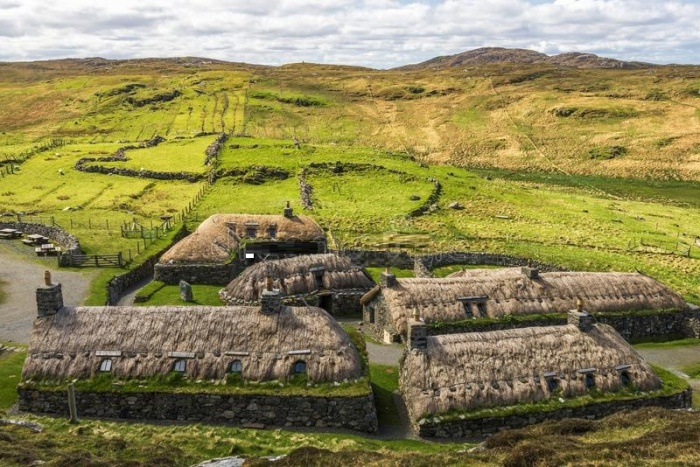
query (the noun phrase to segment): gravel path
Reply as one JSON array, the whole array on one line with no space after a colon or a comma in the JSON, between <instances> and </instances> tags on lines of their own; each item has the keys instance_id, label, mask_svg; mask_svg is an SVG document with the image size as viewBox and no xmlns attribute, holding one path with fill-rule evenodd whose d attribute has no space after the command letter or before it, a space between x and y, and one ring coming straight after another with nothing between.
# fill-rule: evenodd
<instances>
[{"instance_id":1,"label":"gravel path","mask_svg":"<svg viewBox=\"0 0 700 467\"><path fill-rule=\"evenodd\" d=\"M646 361L655 365L660 366L681 375L680 368L693 364L700 363L700 345L695 346L686 346L670 348L636 349ZM689 382L694 391L700 392L700 379L689 379Z\"/></svg>"},{"instance_id":2,"label":"gravel path","mask_svg":"<svg viewBox=\"0 0 700 467\"><path fill-rule=\"evenodd\" d=\"M27 344L29 340L33 320L36 316L36 306L35 289L43 284L44 270L51 270L53 282L61 282L65 305L79 305L87 295L90 282L97 271L72 272L57 269L57 262L55 257L44 258L34 257L33 250L16 240L0 240L0 281L5 282L3 287L7 294L6 302L0 305L0 341L10 341Z\"/></svg>"}]
</instances>

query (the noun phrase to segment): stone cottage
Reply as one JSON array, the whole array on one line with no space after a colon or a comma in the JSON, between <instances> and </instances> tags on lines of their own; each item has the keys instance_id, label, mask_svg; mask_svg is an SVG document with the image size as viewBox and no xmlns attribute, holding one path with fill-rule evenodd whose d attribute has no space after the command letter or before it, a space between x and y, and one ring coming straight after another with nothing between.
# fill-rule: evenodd
<instances>
[{"instance_id":1,"label":"stone cottage","mask_svg":"<svg viewBox=\"0 0 700 467\"><path fill-rule=\"evenodd\" d=\"M676 319L679 329L688 318L683 314L689 307L682 297L654 279L638 273L553 272L541 273L530 267L523 268L479 269L465 270L447 278L396 278L390 271L382 273L381 283L362 298L364 327L368 332L385 341L398 341L406 337L406 322L417 309L429 327L436 323L448 323L481 318L500 319L513 315L525 315L562 314L562 322L567 311L576 307L577 300L582 300L590 312L630 312L643 310L652 311L679 311L658 319ZM659 328L665 327L665 322L659 324Z\"/></svg>"},{"instance_id":2,"label":"stone cottage","mask_svg":"<svg viewBox=\"0 0 700 467\"><path fill-rule=\"evenodd\" d=\"M365 270L352 264L349 259L333 254L320 254L298 256L284 259L261 262L249 267L220 291L220 298L230 305L257 305L269 279L273 286L281 292L283 303L300 305L307 304L320 307L334 315L361 315L360 298L374 286L374 282Z\"/></svg>"},{"instance_id":3,"label":"stone cottage","mask_svg":"<svg viewBox=\"0 0 700 467\"><path fill-rule=\"evenodd\" d=\"M308 217L295 215L289 204L281 215L225 214L213 215L200 224L195 231L177 243L161 257L154 270L155 279L170 284L175 284L182 280L192 283L225 285L237 274L246 267L263 260L275 259L307 254L325 253L326 249L326 240L324 232L321 227Z\"/></svg>"},{"instance_id":4,"label":"stone cottage","mask_svg":"<svg viewBox=\"0 0 700 467\"><path fill-rule=\"evenodd\" d=\"M61 286L48 280L37 291L38 317L35 321L19 388L21 410L54 413L66 413L65 392L55 390L70 380L88 385L78 390L78 410L80 415L120 418L169 419L283 426L321 426L342 427L371 432L377 428L373 397L358 350L337 322L322 309L314 307L290 307L282 304L280 291L272 289L263 291L260 305L224 307L195 306L125 307L63 307ZM180 390L177 383L169 390L163 390L162 381L154 391L148 389L151 380L175 375L180 382L186 382L187 390ZM91 389L90 383L97 377L109 377L115 382L106 389ZM305 382L293 395L286 395L281 388L297 377ZM143 381L143 390L119 390L128 381ZM335 397L333 390L349 385L355 390ZM329 385L324 395L312 392L315 385Z\"/></svg>"},{"instance_id":5,"label":"stone cottage","mask_svg":"<svg viewBox=\"0 0 700 467\"><path fill-rule=\"evenodd\" d=\"M425 324L417 314L408 321L409 340L400 369L400 386L413 426L422 437L478 437L508 428L517 428L549 419L601 417L620 410L652 405L670 408L686 408L691 406L692 393L690 389L670 393L660 391L662 383L652 369L626 341L610 326L594 323L592 317L584 311L573 310L567 325L513 329L480 333L467 333L433 336L425 336ZM518 407L539 402L542 407L530 406L519 412ZM603 396L607 396L604 402L598 402Z\"/></svg>"}]
</instances>

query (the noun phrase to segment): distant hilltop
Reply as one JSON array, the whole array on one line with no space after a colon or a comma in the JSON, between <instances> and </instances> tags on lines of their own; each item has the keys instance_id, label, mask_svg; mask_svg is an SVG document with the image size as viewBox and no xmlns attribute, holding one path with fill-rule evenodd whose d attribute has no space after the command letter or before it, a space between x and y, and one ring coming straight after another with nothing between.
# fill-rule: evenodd
<instances>
[{"instance_id":1,"label":"distant hilltop","mask_svg":"<svg viewBox=\"0 0 700 467\"><path fill-rule=\"evenodd\" d=\"M421 63L403 66L395 69L403 70L440 69L473 65L480 65L506 63L549 64L578 68L643 68L656 66L649 63L624 61L610 58L600 57L592 53L572 52L549 56L543 53L525 49L488 47L472 50L454 55L437 57Z\"/></svg>"}]
</instances>

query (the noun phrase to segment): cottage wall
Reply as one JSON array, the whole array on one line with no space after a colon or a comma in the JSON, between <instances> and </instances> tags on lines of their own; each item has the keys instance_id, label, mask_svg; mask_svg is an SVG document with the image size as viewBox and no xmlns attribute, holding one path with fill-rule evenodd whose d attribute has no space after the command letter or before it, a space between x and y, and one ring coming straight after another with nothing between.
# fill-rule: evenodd
<instances>
[{"instance_id":1,"label":"cottage wall","mask_svg":"<svg viewBox=\"0 0 700 467\"><path fill-rule=\"evenodd\" d=\"M373 300L363 306L363 332L380 341L387 342L395 342L400 341L400 336L393 324L386 301L380 292Z\"/></svg>"},{"instance_id":2,"label":"cottage wall","mask_svg":"<svg viewBox=\"0 0 700 467\"><path fill-rule=\"evenodd\" d=\"M421 437L454 438L481 438L503 430L520 428L549 420L558 420L572 418L598 419L623 410L633 410L645 407L656 406L671 409L686 409L692 407L692 390L688 389L674 395L632 400L616 400L605 402L593 403L578 407L557 409L550 411L533 412L523 415L493 416L471 419L443 420L438 417L430 417L413 424L414 428Z\"/></svg>"},{"instance_id":3,"label":"cottage wall","mask_svg":"<svg viewBox=\"0 0 700 467\"><path fill-rule=\"evenodd\" d=\"M700 313L684 311L658 311L660 312L639 314L634 312L609 314L603 313L594 313L593 316L598 323L610 325L627 341L664 337L694 337L700 334ZM473 332L485 332L526 327L562 325L567 323L567 318L565 314L553 316L549 315L521 321L501 320L466 320L455 323L439 323L428 324L427 332L430 336ZM693 328L694 323L698 329Z\"/></svg>"},{"instance_id":4,"label":"cottage wall","mask_svg":"<svg viewBox=\"0 0 700 467\"><path fill-rule=\"evenodd\" d=\"M153 420L177 420L181 421L219 423L238 426L318 427L345 428L363 432L373 433L377 431L378 425L372 391L367 395L352 397L325 397L245 395L232 396L221 394L178 394L158 392L130 393L104 392L76 392L78 416L83 417ZM20 410L47 414L68 415L67 395L62 391L43 391L18 387Z\"/></svg>"}]
</instances>

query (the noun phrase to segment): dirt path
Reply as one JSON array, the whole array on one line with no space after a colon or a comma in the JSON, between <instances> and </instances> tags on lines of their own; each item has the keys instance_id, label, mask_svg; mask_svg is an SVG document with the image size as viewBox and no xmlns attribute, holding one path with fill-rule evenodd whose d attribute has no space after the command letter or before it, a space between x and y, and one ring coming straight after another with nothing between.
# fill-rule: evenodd
<instances>
[{"instance_id":1,"label":"dirt path","mask_svg":"<svg viewBox=\"0 0 700 467\"><path fill-rule=\"evenodd\" d=\"M672 371L680 376L688 376L681 373L681 368L694 364L700 363L700 345L695 346L687 346L671 348L658 348L636 349L640 354L648 362L662 367ZM689 382L694 391L700 392L700 379L689 379Z\"/></svg>"},{"instance_id":2,"label":"dirt path","mask_svg":"<svg viewBox=\"0 0 700 467\"><path fill-rule=\"evenodd\" d=\"M5 283L4 288L7 294L7 300L0 305L0 341L11 341L19 343L28 343L33 320L36 316L36 306L35 289L42 284L45 270L51 270L53 281L62 283L63 296L65 305L79 305L87 295L90 282L95 273L92 269L84 272L73 272L57 269L57 263L55 258L39 258L33 257L29 248L15 240L0 240L0 280Z\"/></svg>"}]
</instances>

